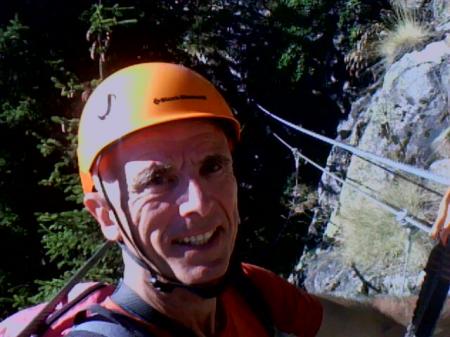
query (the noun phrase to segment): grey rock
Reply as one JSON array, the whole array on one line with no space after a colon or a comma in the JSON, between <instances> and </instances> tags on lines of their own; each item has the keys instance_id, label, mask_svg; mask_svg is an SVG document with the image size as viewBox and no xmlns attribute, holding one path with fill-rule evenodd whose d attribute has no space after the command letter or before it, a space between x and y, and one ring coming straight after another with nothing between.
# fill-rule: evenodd
<instances>
[{"instance_id":1,"label":"grey rock","mask_svg":"<svg viewBox=\"0 0 450 337\"><path fill-rule=\"evenodd\" d=\"M433 17L437 20L438 24L441 23L450 21L450 1L448 0L436 0L432 1L432 9Z\"/></svg>"},{"instance_id":2,"label":"grey rock","mask_svg":"<svg viewBox=\"0 0 450 337\"><path fill-rule=\"evenodd\" d=\"M365 95L354 102L347 119L341 122L337 129L338 139L366 151L443 175L450 175L450 116L449 112L450 72L450 44L448 38L428 44L422 49L404 55L386 70L381 87L371 95ZM304 284L311 292L328 293L346 297L369 295L375 290L366 287L368 283L383 293L399 295L418 292L423 275L420 271L428 249L431 244L427 236L414 232L414 243L417 237L425 248L422 252L415 244L411 249L400 250L398 265L382 270L381 265L361 269L361 275L357 275L344 256L346 242L341 215L358 201L365 207L360 195L347 185L343 185L323 174L318 192L320 206L315 215L312 227L314 233L324 233L323 240L328 249L310 252L302 257L296 269L304 274ZM349 180L360 182L376 195L381 195L397 184L406 184L405 179L361 160L340 149L332 148L326 164L330 171ZM406 178L426 187L413 190L417 192L406 192L416 196L421 206L408 211L431 224L442 195L446 187L408 176ZM433 14L439 25L450 21L450 0L434 0L432 4ZM423 1L409 1L411 6L421 6ZM404 230L399 224L399 232Z\"/></svg>"}]
</instances>

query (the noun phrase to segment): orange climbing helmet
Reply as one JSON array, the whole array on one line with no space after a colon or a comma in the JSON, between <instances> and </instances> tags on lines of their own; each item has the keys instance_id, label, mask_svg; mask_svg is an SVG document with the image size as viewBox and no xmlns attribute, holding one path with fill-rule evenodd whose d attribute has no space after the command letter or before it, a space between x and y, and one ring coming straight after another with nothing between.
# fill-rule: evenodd
<instances>
[{"instance_id":1,"label":"orange climbing helmet","mask_svg":"<svg viewBox=\"0 0 450 337\"><path fill-rule=\"evenodd\" d=\"M107 147L134 132L152 126L172 121L203 118L212 119L222 121L227 130L229 136L234 140L239 140L240 128L239 123L233 115L230 108L222 96L212 84L194 71L180 65L165 63L143 63L128 67L118 71L107 78L95 89L89 98L83 110L80 121L78 135L78 162L82 185L84 193L93 191L93 182L90 170L98 155Z\"/></svg>"}]
</instances>

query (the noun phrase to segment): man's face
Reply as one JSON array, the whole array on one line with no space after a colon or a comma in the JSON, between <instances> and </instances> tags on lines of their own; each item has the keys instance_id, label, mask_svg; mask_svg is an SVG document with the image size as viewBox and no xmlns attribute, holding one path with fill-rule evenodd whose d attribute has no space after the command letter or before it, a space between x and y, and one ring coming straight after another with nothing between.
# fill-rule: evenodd
<instances>
[{"instance_id":1,"label":"man's face","mask_svg":"<svg viewBox=\"0 0 450 337\"><path fill-rule=\"evenodd\" d=\"M221 277L227 269L236 238L238 223L237 198L237 188L228 141L221 129L209 122L192 120L170 123L146 129L128 137L105 156L100 169L113 177L113 183L106 182L107 191L117 195L109 196L116 207L120 208L119 198L128 210L121 209L121 219L127 211L131 220L129 230L134 232L138 245L164 276L175 277L185 284L197 284L212 281Z\"/></svg>"}]
</instances>

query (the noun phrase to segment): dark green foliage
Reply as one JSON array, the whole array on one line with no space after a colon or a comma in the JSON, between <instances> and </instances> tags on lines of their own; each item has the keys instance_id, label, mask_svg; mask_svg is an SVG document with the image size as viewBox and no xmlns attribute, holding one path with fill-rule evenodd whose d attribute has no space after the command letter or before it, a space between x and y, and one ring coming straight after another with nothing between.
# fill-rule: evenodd
<instances>
[{"instance_id":1,"label":"dark green foliage","mask_svg":"<svg viewBox=\"0 0 450 337\"><path fill-rule=\"evenodd\" d=\"M71 109L79 105L80 94L88 86L92 87L99 81L95 78L81 84L76 75L67 69L64 60L58 57L60 45L56 45L52 51L40 49L41 37L33 33L16 17L0 30L0 55L3 61L0 65L0 134L2 145L0 152L0 184L2 191L0 198L0 234L5 243L1 249L2 256L8 256L12 259L3 259L0 268L2 279L0 287L0 317L5 315L9 310L47 299L91 255L102 240L97 224L82 208L82 193L77 172L76 151L78 119L72 115ZM101 280L111 280L120 274L120 259L116 253L104 259L100 267L92 271L90 277ZM115 6L111 18L121 10ZM114 25L107 21L108 28ZM110 7L103 7L108 12Z\"/></svg>"},{"instance_id":2,"label":"dark green foliage","mask_svg":"<svg viewBox=\"0 0 450 337\"><path fill-rule=\"evenodd\" d=\"M44 191L38 186L39 177L50 165L46 163L36 164L41 159L36 147L36 140L33 135L42 131L46 123L42 121L43 111L39 109L41 105L39 101L41 73L32 70L38 65L43 73L45 67L36 59L29 39L30 31L16 16L0 29L0 141L2 145L0 151L0 220L0 235L3 243L0 247L1 260L0 269L1 280L0 285L0 316L4 316L9 308L28 304L27 294L35 289L32 281L42 268L43 253L40 247L36 221L33 214L39 207L42 201L35 198ZM28 73L36 74L33 82L29 81Z\"/></svg>"},{"instance_id":3,"label":"dark green foliage","mask_svg":"<svg viewBox=\"0 0 450 337\"><path fill-rule=\"evenodd\" d=\"M34 2L20 0L0 7L0 57L0 234L0 255L0 318L16 309L49 298L95 250L102 240L98 226L83 208L81 187L78 179L76 153L78 119L85 100L103 77L124 66L143 61L169 61L182 63L195 69L210 79L222 90L243 123L242 147L236 152L237 171L240 181L240 208L242 221L238 248L241 256L287 274L301 251L300 237L305 234L308 212L291 214L291 204L281 202L286 178L293 169L267 131L273 126L263 117L255 113L250 99L254 99L288 115L289 119L332 135L337 119L341 117L336 101L341 99L339 83L344 83L342 55L336 48L334 39L341 32L352 41L358 34L355 28L368 21L376 11L368 1L290 0L153 1L141 0L106 1L93 3L43 0ZM108 256L88 276L92 279L112 281L120 275L121 259L117 250ZM302 139L302 146L323 160L328 150L310 144ZM306 173L306 180L317 181L319 175ZM314 107L314 118L309 117L310 106ZM267 252L275 249L277 253L267 257ZM321 93L318 99L312 91Z\"/></svg>"},{"instance_id":4,"label":"dark green foliage","mask_svg":"<svg viewBox=\"0 0 450 337\"><path fill-rule=\"evenodd\" d=\"M275 26L279 31L280 40L283 42L280 49L281 53L279 57L278 69L291 72L291 78L294 82L298 82L306 75L313 75L316 67L314 57L313 48L328 32L333 25L332 21L328 13L331 5L325 0L308 1L302 0L285 0L274 4L272 9L272 16Z\"/></svg>"},{"instance_id":5,"label":"dark green foliage","mask_svg":"<svg viewBox=\"0 0 450 337\"><path fill-rule=\"evenodd\" d=\"M350 0L340 0L337 26L342 34L342 38L340 42L344 45L346 49L353 48L359 38L367 27L376 20L378 21L382 11L390 7L389 1Z\"/></svg>"},{"instance_id":6,"label":"dark green foliage","mask_svg":"<svg viewBox=\"0 0 450 337\"><path fill-rule=\"evenodd\" d=\"M49 121L59 127L61 132L51 138L40 137L40 142L37 146L43 157L55 156L58 160L54 165L49 177L41 180L39 184L60 190L64 196L68 210L64 210L56 212L42 212L36 213L37 221L40 227L41 240L49 263L53 264L62 276L50 279L36 280L39 290L38 295L32 297L32 301L41 301L47 299L92 255L103 240L102 236L95 221L82 206L83 195L78 176L76 162L77 131L79 119L62 116L52 116ZM84 21L87 17L90 24L87 41L90 41L90 36L94 36L94 41L90 49L91 58L99 58L100 78L102 75L102 67L109 44L109 37L112 32L112 28L118 25L136 23L134 19L117 20L123 16L123 11L133 8L125 8L115 5L111 7L94 4L89 11L85 12L81 16ZM57 65L59 73L63 75L65 82L54 76L50 77L56 89L60 89L61 96L66 97L70 100L81 97L83 91L87 89L85 84L80 83L77 76L64 68L61 61L53 62L53 66ZM89 278L113 283L120 276L121 266L121 258L116 252L106 257L94 268L89 272ZM89 88L93 88L99 82L95 78L89 81Z\"/></svg>"},{"instance_id":7,"label":"dark green foliage","mask_svg":"<svg viewBox=\"0 0 450 337\"><path fill-rule=\"evenodd\" d=\"M93 4L90 9L82 13L81 20L89 22L89 27L86 34L86 40L91 43L89 50L92 61L98 57L99 61L99 76L101 80L103 77L103 66L110 43L113 29L117 26L133 24L137 23L137 19L130 19L124 18L125 12L135 9L132 7L122 7L117 4L115 4L109 7L104 5L99 2L98 4Z\"/></svg>"}]
</instances>

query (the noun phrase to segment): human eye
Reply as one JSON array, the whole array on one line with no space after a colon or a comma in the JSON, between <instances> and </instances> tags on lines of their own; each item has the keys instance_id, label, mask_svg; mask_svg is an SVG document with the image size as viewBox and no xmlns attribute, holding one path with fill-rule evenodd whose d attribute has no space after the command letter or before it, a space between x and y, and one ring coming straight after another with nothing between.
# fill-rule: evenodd
<instances>
[{"instance_id":1,"label":"human eye","mask_svg":"<svg viewBox=\"0 0 450 337\"><path fill-rule=\"evenodd\" d=\"M150 176L147 182L146 183L147 186L160 186L169 183L170 179L166 174L160 173L159 172Z\"/></svg>"},{"instance_id":2,"label":"human eye","mask_svg":"<svg viewBox=\"0 0 450 337\"><path fill-rule=\"evenodd\" d=\"M138 180L134 185L134 191L137 192L148 191L154 193L158 193L163 192L168 190L177 183L177 178L175 174L169 169L165 168L159 168L146 173L140 176Z\"/></svg>"},{"instance_id":3,"label":"human eye","mask_svg":"<svg viewBox=\"0 0 450 337\"><path fill-rule=\"evenodd\" d=\"M156 171L148 177L148 179L146 182L146 188L158 190L169 188L175 184L177 180L176 176L170 172L164 171L160 172Z\"/></svg>"},{"instance_id":4,"label":"human eye","mask_svg":"<svg viewBox=\"0 0 450 337\"><path fill-rule=\"evenodd\" d=\"M208 176L211 175L216 174L227 169L230 165L232 161L228 158L224 156L220 155L214 155L212 156L208 156L203 162L200 169L200 174L204 176Z\"/></svg>"}]
</instances>

